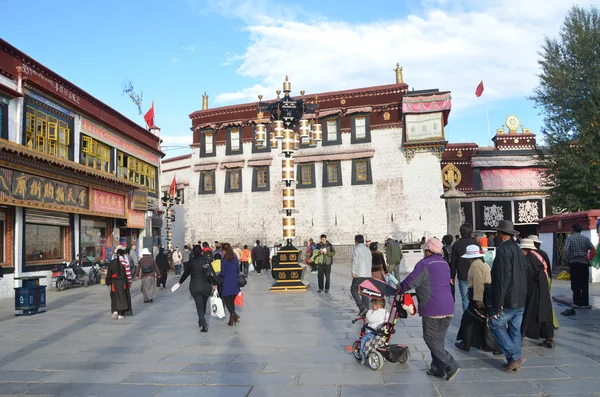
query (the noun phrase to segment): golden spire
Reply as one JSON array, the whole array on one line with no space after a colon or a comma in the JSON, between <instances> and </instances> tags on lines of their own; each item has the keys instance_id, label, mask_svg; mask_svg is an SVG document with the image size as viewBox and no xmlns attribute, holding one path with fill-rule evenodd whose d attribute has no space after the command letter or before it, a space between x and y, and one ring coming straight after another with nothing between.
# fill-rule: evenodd
<instances>
[{"instance_id":1,"label":"golden spire","mask_svg":"<svg viewBox=\"0 0 600 397\"><path fill-rule=\"evenodd\" d=\"M403 68L399 66L399 63L397 63L397 66L395 70L394 70L396 73L396 84L400 84L404 83L403 78Z\"/></svg>"},{"instance_id":2,"label":"golden spire","mask_svg":"<svg viewBox=\"0 0 600 397\"><path fill-rule=\"evenodd\" d=\"M208 110L208 96L205 91L202 97L202 110Z\"/></svg>"}]
</instances>

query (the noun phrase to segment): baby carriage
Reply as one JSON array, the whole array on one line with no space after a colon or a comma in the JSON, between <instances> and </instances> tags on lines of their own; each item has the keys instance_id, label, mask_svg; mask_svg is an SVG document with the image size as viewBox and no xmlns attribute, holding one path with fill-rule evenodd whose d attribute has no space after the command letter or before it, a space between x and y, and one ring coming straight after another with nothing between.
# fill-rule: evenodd
<instances>
[{"instance_id":1,"label":"baby carriage","mask_svg":"<svg viewBox=\"0 0 600 397\"><path fill-rule=\"evenodd\" d=\"M353 320L352 325L361 320L363 325L358 339L354 343L351 348L353 354L356 359L362 361L361 344L362 339L367 333L368 330L376 335L366 342L365 348L366 364L373 370L377 371L382 369L384 364L384 359L393 363L406 363L410 358L410 352L408 346L400 344L390 344L391 337L395 332L395 326L398 318L408 318L408 310L413 316L416 312L416 310L410 294L405 294L380 281L369 279L360 284L358 288L361 295L366 296L372 299L380 299L385 297L386 295L393 296L393 298L387 321L376 329L372 329L367 325L365 317L360 317Z\"/></svg>"}]
</instances>

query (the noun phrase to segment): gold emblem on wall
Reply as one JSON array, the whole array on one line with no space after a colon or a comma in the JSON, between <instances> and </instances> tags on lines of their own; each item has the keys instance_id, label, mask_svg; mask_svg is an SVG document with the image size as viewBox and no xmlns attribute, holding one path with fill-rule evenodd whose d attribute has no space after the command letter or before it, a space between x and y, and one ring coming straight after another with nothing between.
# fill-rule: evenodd
<instances>
[{"instance_id":1,"label":"gold emblem on wall","mask_svg":"<svg viewBox=\"0 0 600 397\"><path fill-rule=\"evenodd\" d=\"M292 279L298 279L299 277L299 276L298 272L294 271L290 273L292 274L290 275Z\"/></svg>"},{"instance_id":2,"label":"gold emblem on wall","mask_svg":"<svg viewBox=\"0 0 600 397\"><path fill-rule=\"evenodd\" d=\"M286 275L285 272L279 272L278 275L278 279L282 280L285 279L286 279Z\"/></svg>"},{"instance_id":3,"label":"gold emblem on wall","mask_svg":"<svg viewBox=\"0 0 600 397\"><path fill-rule=\"evenodd\" d=\"M457 157L461 158L463 155L462 150L458 150L457 153Z\"/></svg>"},{"instance_id":4,"label":"gold emblem on wall","mask_svg":"<svg viewBox=\"0 0 600 397\"><path fill-rule=\"evenodd\" d=\"M389 112L385 112L383 115L383 117L385 121L389 121L391 116L390 117L390 113Z\"/></svg>"},{"instance_id":5,"label":"gold emblem on wall","mask_svg":"<svg viewBox=\"0 0 600 397\"><path fill-rule=\"evenodd\" d=\"M341 99L340 103L343 105L346 104L346 100L345 99Z\"/></svg>"},{"instance_id":6,"label":"gold emblem on wall","mask_svg":"<svg viewBox=\"0 0 600 397\"><path fill-rule=\"evenodd\" d=\"M448 163L442 170L443 186L450 188L455 187L459 185L462 179L462 176L460 171L454 164Z\"/></svg>"},{"instance_id":7,"label":"gold emblem on wall","mask_svg":"<svg viewBox=\"0 0 600 397\"><path fill-rule=\"evenodd\" d=\"M290 261L293 262L297 260L297 258L296 254L290 254Z\"/></svg>"}]
</instances>

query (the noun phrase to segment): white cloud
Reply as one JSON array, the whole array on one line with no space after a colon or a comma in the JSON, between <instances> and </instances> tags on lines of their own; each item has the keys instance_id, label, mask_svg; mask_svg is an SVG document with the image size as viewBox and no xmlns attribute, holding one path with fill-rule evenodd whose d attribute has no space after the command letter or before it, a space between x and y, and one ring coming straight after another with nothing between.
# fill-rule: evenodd
<instances>
[{"instance_id":1,"label":"white cloud","mask_svg":"<svg viewBox=\"0 0 600 397\"><path fill-rule=\"evenodd\" d=\"M190 52L194 52L196 51L196 47L191 45L186 45L188 46L183 46L181 47L183 51Z\"/></svg>"},{"instance_id":2,"label":"white cloud","mask_svg":"<svg viewBox=\"0 0 600 397\"><path fill-rule=\"evenodd\" d=\"M169 62L174 63L176 63L180 60L178 58L174 58Z\"/></svg>"},{"instance_id":3,"label":"white cloud","mask_svg":"<svg viewBox=\"0 0 600 397\"><path fill-rule=\"evenodd\" d=\"M285 76L289 74L294 94L303 88L307 93L320 92L394 83L396 78L393 70L397 61L404 68L404 81L416 89L436 88L453 91L453 108L458 110L481 104L483 100L501 100L528 96L537 83L537 61L544 35L556 36L571 3L563 0L499 0L495 2L468 0L423 0L418 14L413 13L403 18L382 20L376 22L352 23L327 19L294 19L295 10L286 9L267 0L245 1L228 0L215 3L224 14L240 18L246 23L252 41L243 54L228 56L228 62L241 62L237 70L238 74L255 80L258 84L238 91L219 94L215 101L225 104L256 100L257 89L268 99L275 97L274 89L280 88ZM477 84L484 79L485 90L484 97L476 99L474 92ZM587 0L581 5L600 4L600 0Z\"/></svg>"}]
</instances>

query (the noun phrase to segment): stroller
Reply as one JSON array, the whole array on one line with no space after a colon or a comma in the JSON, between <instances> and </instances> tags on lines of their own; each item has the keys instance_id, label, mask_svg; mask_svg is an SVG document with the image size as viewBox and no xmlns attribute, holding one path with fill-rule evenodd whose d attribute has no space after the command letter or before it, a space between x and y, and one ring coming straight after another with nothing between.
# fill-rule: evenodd
<instances>
[{"instance_id":1,"label":"stroller","mask_svg":"<svg viewBox=\"0 0 600 397\"><path fill-rule=\"evenodd\" d=\"M379 299L383 298L387 295L393 297L388 320L376 329L372 329L367 325L365 317L360 317L353 320L352 324L361 321L363 325L359 337L349 349L358 361L362 361L361 345L361 341L364 336L369 331L375 334L375 337L368 341L365 346L366 364L373 370L380 371L384 365L384 359L393 363L406 363L410 358L410 351L408 346L399 344L389 344L391 335L395 333L395 326L398 318L408 318L408 313L405 308L408 300L412 305L407 308L411 311L411 315L415 315L414 303L412 303L412 296L401 292L380 281L371 279L365 281L359 285L359 294L366 296L372 299Z\"/></svg>"}]
</instances>

